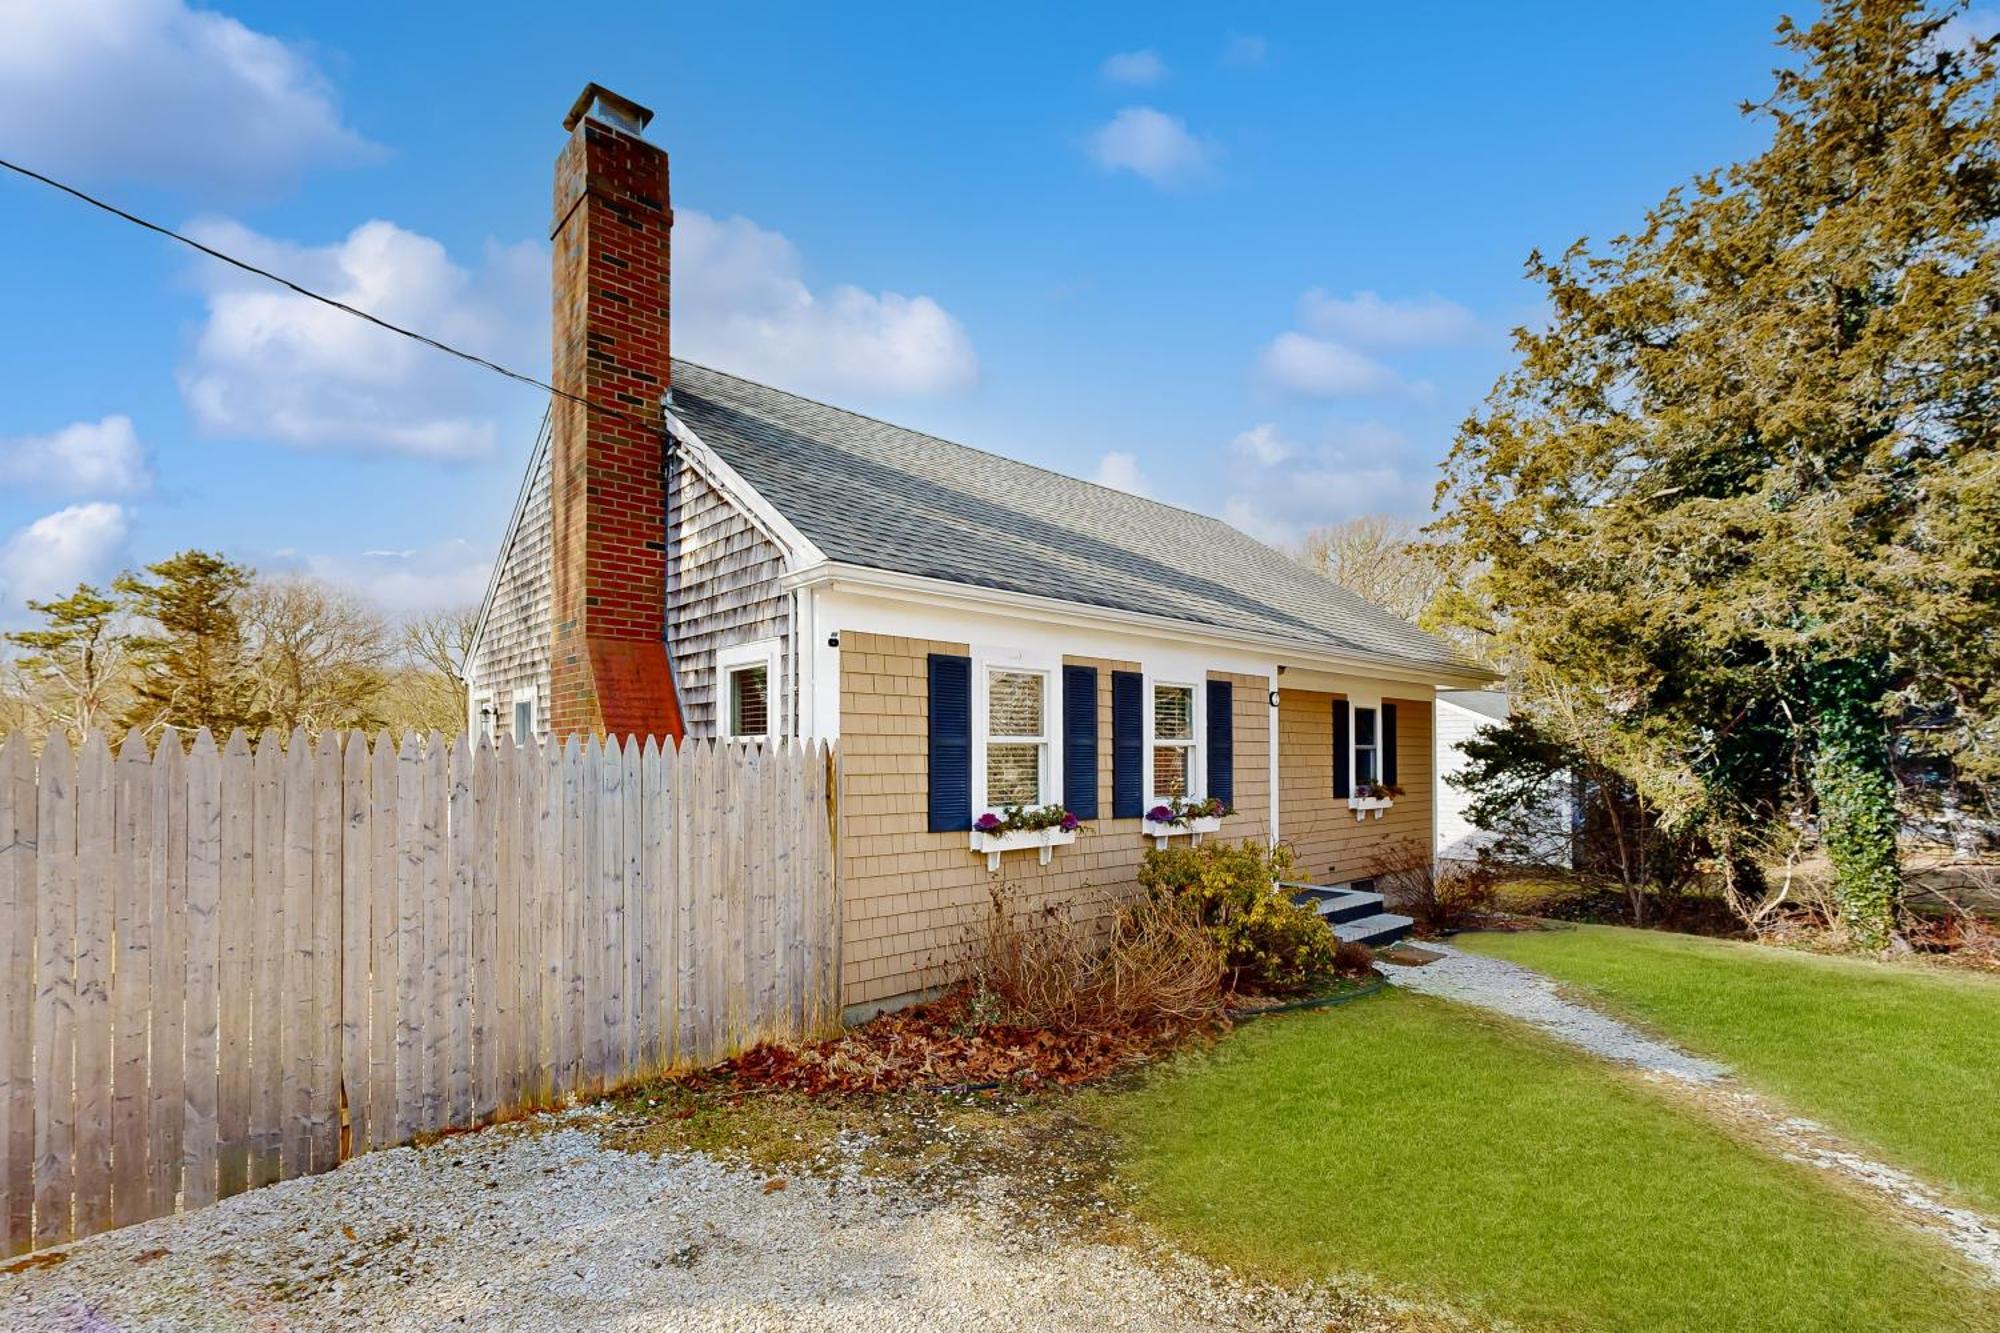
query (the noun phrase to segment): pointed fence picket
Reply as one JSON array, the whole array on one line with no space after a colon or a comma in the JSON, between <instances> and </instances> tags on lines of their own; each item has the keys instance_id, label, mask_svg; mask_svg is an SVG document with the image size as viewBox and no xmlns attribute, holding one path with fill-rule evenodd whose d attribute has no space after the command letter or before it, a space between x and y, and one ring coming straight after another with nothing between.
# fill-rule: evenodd
<instances>
[{"instance_id":1,"label":"pointed fence picket","mask_svg":"<svg viewBox=\"0 0 2000 1333\"><path fill-rule=\"evenodd\" d=\"M839 911L833 828L834 756L822 743L455 742L432 736L231 734L222 745L207 731L126 737L114 753L103 736L0 737L0 1258L204 1203L265 1183L328 1169L353 1154L722 1057L761 1037L809 1034L838 1014Z\"/></svg>"}]
</instances>

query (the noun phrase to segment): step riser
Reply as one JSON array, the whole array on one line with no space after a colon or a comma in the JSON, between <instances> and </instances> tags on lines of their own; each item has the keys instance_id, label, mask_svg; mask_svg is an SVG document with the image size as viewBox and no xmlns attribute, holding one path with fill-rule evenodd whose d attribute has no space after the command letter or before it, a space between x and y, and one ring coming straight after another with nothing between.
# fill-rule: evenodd
<instances>
[{"instance_id":1,"label":"step riser","mask_svg":"<svg viewBox=\"0 0 2000 1333\"><path fill-rule=\"evenodd\" d=\"M1313 907L1321 917L1331 923L1344 923L1382 912L1384 904L1380 894L1344 894L1332 896L1303 893L1294 897L1293 901L1299 905Z\"/></svg>"},{"instance_id":2,"label":"step riser","mask_svg":"<svg viewBox=\"0 0 2000 1333\"><path fill-rule=\"evenodd\" d=\"M1374 900L1364 903L1340 906L1333 911L1325 914L1330 923L1343 924L1377 914L1383 911L1384 904L1379 895L1366 895Z\"/></svg>"},{"instance_id":3,"label":"step riser","mask_svg":"<svg viewBox=\"0 0 2000 1333\"><path fill-rule=\"evenodd\" d=\"M1360 943L1369 948L1382 948L1401 940L1410 933L1414 923L1409 917L1390 913L1379 913L1374 916L1354 923L1334 927L1336 936L1344 941Z\"/></svg>"}]
</instances>

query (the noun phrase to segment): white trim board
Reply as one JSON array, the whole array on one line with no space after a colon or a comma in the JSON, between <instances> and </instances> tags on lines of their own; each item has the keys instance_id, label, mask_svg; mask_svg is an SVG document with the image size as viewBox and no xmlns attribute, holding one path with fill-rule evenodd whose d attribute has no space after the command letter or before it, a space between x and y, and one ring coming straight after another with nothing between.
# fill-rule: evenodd
<instances>
[{"instance_id":1,"label":"white trim board","mask_svg":"<svg viewBox=\"0 0 2000 1333\"><path fill-rule=\"evenodd\" d=\"M1204 626L1172 617L1090 606L1053 598L974 586L946 580L830 561L786 573L786 587L825 587L834 591L916 603L939 613L949 609L1023 618L1043 624L1060 624L1256 655L1260 661L1281 661L1310 669L1380 682L1391 681L1426 686L1488 683L1493 677L1479 668L1457 669L1334 650L1275 636ZM949 638L947 633L925 633L924 637Z\"/></svg>"}]
</instances>

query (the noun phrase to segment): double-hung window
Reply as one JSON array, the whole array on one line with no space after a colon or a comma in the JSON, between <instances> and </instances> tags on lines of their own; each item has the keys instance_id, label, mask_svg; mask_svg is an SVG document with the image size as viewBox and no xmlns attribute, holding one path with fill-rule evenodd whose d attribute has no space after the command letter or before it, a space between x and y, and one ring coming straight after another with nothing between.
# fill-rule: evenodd
<instances>
[{"instance_id":1,"label":"double-hung window","mask_svg":"<svg viewBox=\"0 0 2000 1333\"><path fill-rule=\"evenodd\" d=\"M1160 801L1174 798L1187 799L1194 795L1197 770L1196 755L1196 691L1193 685L1157 683L1152 686L1152 735L1150 765L1153 800Z\"/></svg>"},{"instance_id":2,"label":"double-hung window","mask_svg":"<svg viewBox=\"0 0 2000 1333\"><path fill-rule=\"evenodd\" d=\"M720 735L733 740L773 739L779 733L778 683L778 641L765 640L720 650L717 655L718 696L716 703Z\"/></svg>"},{"instance_id":3,"label":"double-hung window","mask_svg":"<svg viewBox=\"0 0 2000 1333\"><path fill-rule=\"evenodd\" d=\"M1035 807L1052 801L1050 777L1049 694L1050 672L994 665L985 671L985 807L996 810L1011 806Z\"/></svg>"},{"instance_id":4,"label":"double-hung window","mask_svg":"<svg viewBox=\"0 0 2000 1333\"><path fill-rule=\"evenodd\" d=\"M1353 777L1357 793L1369 785L1380 781L1381 769L1379 759L1378 709L1374 707L1355 707L1352 711L1353 743Z\"/></svg>"}]
</instances>

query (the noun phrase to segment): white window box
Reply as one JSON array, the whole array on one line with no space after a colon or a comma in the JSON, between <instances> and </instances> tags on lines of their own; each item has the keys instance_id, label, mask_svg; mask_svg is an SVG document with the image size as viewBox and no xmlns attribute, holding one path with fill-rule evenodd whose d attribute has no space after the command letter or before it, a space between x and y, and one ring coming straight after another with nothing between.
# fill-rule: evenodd
<instances>
[{"instance_id":1,"label":"white window box","mask_svg":"<svg viewBox=\"0 0 2000 1333\"><path fill-rule=\"evenodd\" d=\"M1354 812L1357 823L1366 820L1372 812L1374 818L1380 820L1383 812L1393 807L1395 799L1387 797L1350 797L1347 803L1350 810Z\"/></svg>"},{"instance_id":2,"label":"white window box","mask_svg":"<svg viewBox=\"0 0 2000 1333\"><path fill-rule=\"evenodd\" d=\"M970 835L970 849L986 856L989 872L998 872L1001 855L1006 852L1033 849L1038 850L1038 864L1045 866L1049 864L1053 848L1075 843L1077 830L1064 831L1058 827L1039 830L1018 830L996 833L973 831Z\"/></svg>"},{"instance_id":3,"label":"white window box","mask_svg":"<svg viewBox=\"0 0 2000 1333\"><path fill-rule=\"evenodd\" d=\"M1218 832L1221 822L1220 816L1200 816L1182 823L1158 822L1148 819L1141 822L1144 835L1155 839L1156 847L1165 848L1170 837L1180 835L1192 835L1198 844L1201 835Z\"/></svg>"}]
</instances>

